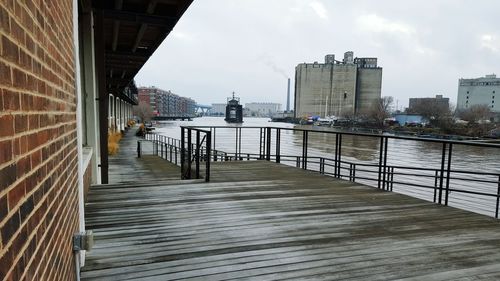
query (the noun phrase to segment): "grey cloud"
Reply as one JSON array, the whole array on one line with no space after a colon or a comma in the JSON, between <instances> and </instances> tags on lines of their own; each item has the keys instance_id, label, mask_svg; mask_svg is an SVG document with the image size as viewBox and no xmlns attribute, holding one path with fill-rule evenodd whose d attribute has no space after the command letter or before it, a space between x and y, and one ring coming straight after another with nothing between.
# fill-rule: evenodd
<instances>
[{"instance_id":1,"label":"grey cloud","mask_svg":"<svg viewBox=\"0 0 500 281\"><path fill-rule=\"evenodd\" d=\"M496 12L500 9L500 1L492 0L472 1L460 0L412 1L384 0L330 1L322 0L198 0L193 3L176 27L177 36L169 36L139 74L136 81L143 85L155 85L195 99L201 103L222 102L234 90L238 92L244 102L263 101L286 103L286 83L283 77L293 76L295 65L304 62L322 61L325 54L334 53L340 57L344 51L351 50L358 56L376 56L383 69L383 95L393 96L403 104L408 104L408 97L431 96L439 92L455 100L457 89L457 82L460 77L475 77L494 72L499 72L500 58L500 33L496 30L500 22ZM366 21L362 23L371 28L360 28L359 19L364 16ZM484 42L485 35L490 35L492 40Z\"/></svg>"}]
</instances>

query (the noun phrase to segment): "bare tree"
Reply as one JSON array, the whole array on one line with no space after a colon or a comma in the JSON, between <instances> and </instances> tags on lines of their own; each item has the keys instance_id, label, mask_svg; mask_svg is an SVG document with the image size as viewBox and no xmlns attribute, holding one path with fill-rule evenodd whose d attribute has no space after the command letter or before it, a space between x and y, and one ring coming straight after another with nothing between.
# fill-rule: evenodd
<instances>
[{"instance_id":1,"label":"bare tree","mask_svg":"<svg viewBox=\"0 0 500 281\"><path fill-rule=\"evenodd\" d=\"M385 96L378 99L373 105L372 109L367 112L367 117L373 121L378 125L376 126L382 127L384 126L384 122L386 118L390 117L390 111L393 101L393 97L389 96Z\"/></svg>"},{"instance_id":2,"label":"bare tree","mask_svg":"<svg viewBox=\"0 0 500 281\"><path fill-rule=\"evenodd\" d=\"M150 121L153 115L153 110L150 104L146 102L141 101L138 106L134 106L133 111L135 116L139 117L140 121L144 123L145 122Z\"/></svg>"},{"instance_id":3,"label":"bare tree","mask_svg":"<svg viewBox=\"0 0 500 281\"><path fill-rule=\"evenodd\" d=\"M417 104L408 112L414 114L418 114L428 120L431 124L435 126L442 127L449 124L452 116L452 110L447 103L439 103L430 99L424 99Z\"/></svg>"},{"instance_id":4,"label":"bare tree","mask_svg":"<svg viewBox=\"0 0 500 281\"><path fill-rule=\"evenodd\" d=\"M461 110L458 114L458 116L462 119L469 122L469 123L473 124L477 123L482 120L489 120L492 114L490 107L487 105L473 105L468 108L469 109Z\"/></svg>"}]
</instances>

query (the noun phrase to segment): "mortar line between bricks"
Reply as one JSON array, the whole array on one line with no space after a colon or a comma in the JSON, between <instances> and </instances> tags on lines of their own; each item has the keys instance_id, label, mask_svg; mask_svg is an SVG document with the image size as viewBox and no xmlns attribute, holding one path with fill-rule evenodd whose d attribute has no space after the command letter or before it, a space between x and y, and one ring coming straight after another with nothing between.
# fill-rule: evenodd
<instances>
[{"instance_id":1,"label":"mortar line between bricks","mask_svg":"<svg viewBox=\"0 0 500 281\"><path fill-rule=\"evenodd\" d=\"M31 212L31 214L35 213L43 204L47 199L50 192L43 195L43 196ZM9 241L4 241L4 247L0 252L0 256L4 255L7 249L9 249L13 242L13 239L9 239ZM17 228L16 232L13 233L12 237L16 237L27 223L28 219L26 219L20 223L19 227ZM71 179L71 177L66 179L63 183L62 181L62 186L66 186ZM5 223L12 215L3 220L0 224L2 228ZM62 179L61 175L53 185L53 187L58 185L57 184ZM53 200L53 202L48 206L46 210L48 211L53 204L59 200ZM40 221L43 222L47 212L44 215ZM65 172L70 168L69 166L63 171ZM54 198L58 196L61 191L59 191ZM15 212L10 212L17 214L18 207ZM38 230L40 224L34 229ZM30 197L34 192L33 190L30 194ZM32 232L36 234L36 230ZM64 187L59 189L64 190ZM64 162L61 161L60 165Z\"/></svg>"},{"instance_id":2,"label":"mortar line between bricks","mask_svg":"<svg viewBox=\"0 0 500 281\"><path fill-rule=\"evenodd\" d=\"M56 155L60 153L66 148L71 145L75 140L76 142L76 137L67 143L57 151L50 157L41 162L37 167L33 168L32 168L30 172L23 175L21 179L16 179L16 181L12 183L9 187L1 191L0 192L0 199L3 195L7 195L10 190L11 190L24 179L29 177L54 158L54 155ZM11 160L11 161L4 164L0 168L1 169L5 168L13 163L17 162L18 158L14 159L16 160ZM41 149L60 139L60 138L56 139L46 145L39 147L34 151ZM30 152L24 154L22 155L32 154ZM66 135L73 133L74 132L68 132ZM77 148L78 147L73 147L75 148L71 150L76 150ZM42 183L46 178L46 177L41 181ZM55 172L53 168L52 173ZM18 157L21 158L26 157L24 156L22 157ZM33 188L36 189L36 187Z\"/></svg>"},{"instance_id":3,"label":"mortar line between bricks","mask_svg":"<svg viewBox=\"0 0 500 281\"><path fill-rule=\"evenodd\" d=\"M24 46L23 46L22 42L19 42L14 38L8 34L4 33L6 32L1 29L0 34L8 38L12 41L18 43L18 47L23 49L27 53L31 55L34 59L36 58L39 63L44 64L46 63L41 61L37 57ZM69 76L73 77L73 75L66 71L66 66L61 65L50 53L48 49L44 48L43 44L39 44L38 47L42 49L51 59L53 61ZM23 28L25 35L29 35L31 40L34 42L36 42L34 34L30 30ZM45 36L46 38L50 38L49 37L42 27L38 25L37 21L33 21L34 23ZM22 26L19 22L17 18L10 15L10 19L15 21L17 25ZM23 5L28 14L31 14L29 9ZM53 33L57 34L51 26L49 26ZM5 6L1 6L6 10L9 10ZM46 41L50 43L50 39ZM52 45L57 50L56 46ZM61 57L65 57L62 54Z\"/></svg>"}]
</instances>

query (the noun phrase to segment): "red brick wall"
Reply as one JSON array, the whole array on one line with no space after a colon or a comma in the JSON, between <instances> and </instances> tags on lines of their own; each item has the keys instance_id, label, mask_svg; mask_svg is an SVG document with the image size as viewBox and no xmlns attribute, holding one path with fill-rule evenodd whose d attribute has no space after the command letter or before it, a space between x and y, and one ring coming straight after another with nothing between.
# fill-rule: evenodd
<instances>
[{"instance_id":1,"label":"red brick wall","mask_svg":"<svg viewBox=\"0 0 500 281\"><path fill-rule=\"evenodd\" d=\"M1 0L0 6L0 280L75 280L74 261L72 251L72 234L78 230L77 150L74 48L72 30L72 0L49 1L37 0Z\"/></svg>"},{"instance_id":2,"label":"red brick wall","mask_svg":"<svg viewBox=\"0 0 500 281\"><path fill-rule=\"evenodd\" d=\"M152 91L149 89L140 89L142 88L138 89L138 101L140 102L144 102L148 104L150 104L150 94L148 94Z\"/></svg>"}]
</instances>

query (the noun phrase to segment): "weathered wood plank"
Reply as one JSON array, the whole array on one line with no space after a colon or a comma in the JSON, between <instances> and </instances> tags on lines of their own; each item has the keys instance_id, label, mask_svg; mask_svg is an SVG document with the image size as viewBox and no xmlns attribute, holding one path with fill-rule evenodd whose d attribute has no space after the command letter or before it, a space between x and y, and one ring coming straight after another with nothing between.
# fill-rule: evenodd
<instances>
[{"instance_id":1,"label":"weathered wood plank","mask_svg":"<svg viewBox=\"0 0 500 281\"><path fill-rule=\"evenodd\" d=\"M342 181L294 168L263 161L212 163L212 183L175 180L153 183L100 186L93 187L86 208L87 229L94 229L96 245L87 255L86 265L82 270L82 280L397 280L498 280L500 273L500 224L491 218L457 209L445 207L403 195L386 192L349 182Z\"/></svg>"}]
</instances>

